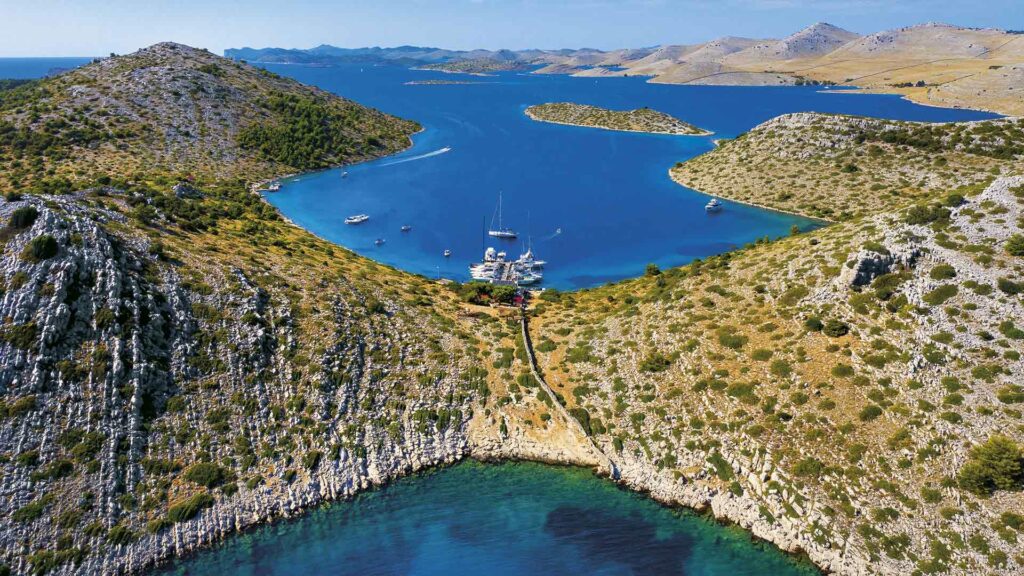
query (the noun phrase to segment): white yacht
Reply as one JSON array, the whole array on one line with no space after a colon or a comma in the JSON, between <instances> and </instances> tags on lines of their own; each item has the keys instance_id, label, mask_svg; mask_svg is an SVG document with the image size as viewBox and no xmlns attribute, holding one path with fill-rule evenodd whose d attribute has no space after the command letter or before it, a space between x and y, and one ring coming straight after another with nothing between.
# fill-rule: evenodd
<instances>
[{"instance_id":1,"label":"white yacht","mask_svg":"<svg viewBox=\"0 0 1024 576\"><path fill-rule=\"evenodd\" d=\"M363 223L369 220L369 216L365 214L360 214L346 217L343 223L352 225L359 224Z\"/></svg>"},{"instance_id":2,"label":"white yacht","mask_svg":"<svg viewBox=\"0 0 1024 576\"><path fill-rule=\"evenodd\" d=\"M491 227L488 231L488 235L492 237L507 239L514 239L517 237L517 233L513 230L502 225L502 197L500 191L495 214L492 217ZM495 227L495 215L497 219L497 227Z\"/></svg>"},{"instance_id":3,"label":"white yacht","mask_svg":"<svg viewBox=\"0 0 1024 576\"><path fill-rule=\"evenodd\" d=\"M719 200L713 197L705 206L705 210L710 213L717 212L721 211L723 206Z\"/></svg>"},{"instance_id":4,"label":"white yacht","mask_svg":"<svg viewBox=\"0 0 1024 576\"><path fill-rule=\"evenodd\" d=\"M544 267L547 261L536 259L531 249L527 249L527 251L521 255L517 261L517 264L529 270L539 269Z\"/></svg>"},{"instance_id":5,"label":"white yacht","mask_svg":"<svg viewBox=\"0 0 1024 576\"><path fill-rule=\"evenodd\" d=\"M452 253L450 249L445 249L443 253L443 256L447 258L448 257L450 257Z\"/></svg>"},{"instance_id":6,"label":"white yacht","mask_svg":"<svg viewBox=\"0 0 1024 576\"><path fill-rule=\"evenodd\" d=\"M399 229L403 232L408 232L412 230L412 226L410 225L404 225Z\"/></svg>"},{"instance_id":7,"label":"white yacht","mask_svg":"<svg viewBox=\"0 0 1024 576\"><path fill-rule=\"evenodd\" d=\"M382 238L378 238L374 241L374 245L379 246L383 245L386 241L386 240Z\"/></svg>"}]
</instances>

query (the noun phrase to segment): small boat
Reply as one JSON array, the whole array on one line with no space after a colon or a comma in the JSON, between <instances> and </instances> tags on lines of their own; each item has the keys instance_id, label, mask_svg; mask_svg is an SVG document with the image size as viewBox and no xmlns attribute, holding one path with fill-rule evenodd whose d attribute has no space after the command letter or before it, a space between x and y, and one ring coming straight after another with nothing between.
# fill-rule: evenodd
<instances>
[{"instance_id":1,"label":"small boat","mask_svg":"<svg viewBox=\"0 0 1024 576\"><path fill-rule=\"evenodd\" d=\"M412 230L412 226L410 225L404 225L399 229L403 232L408 232Z\"/></svg>"},{"instance_id":2,"label":"small boat","mask_svg":"<svg viewBox=\"0 0 1024 576\"><path fill-rule=\"evenodd\" d=\"M488 235L492 237L507 239L514 239L517 237L517 233L511 229L503 226L502 223L502 198L500 191L495 214L492 217L491 227L488 231ZM494 226L495 222L495 215L497 219L497 227Z\"/></svg>"},{"instance_id":3,"label":"small boat","mask_svg":"<svg viewBox=\"0 0 1024 576\"><path fill-rule=\"evenodd\" d=\"M365 214L360 214L346 217L343 223L352 225L359 224L363 223L369 220L369 216Z\"/></svg>"},{"instance_id":4,"label":"small boat","mask_svg":"<svg viewBox=\"0 0 1024 576\"><path fill-rule=\"evenodd\" d=\"M451 256L451 250L449 249L445 249L443 253L443 256L446 257L446 258Z\"/></svg>"},{"instance_id":5,"label":"small boat","mask_svg":"<svg viewBox=\"0 0 1024 576\"><path fill-rule=\"evenodd\" d=\"M347 178L349 174L347 171L343 171L341 174L342 179L343 178Z\"/></svg>"},{"instance_id":6,"label":"small boat","mask_svg":"<svg viewBox=\"0 0 1024 576\"><path fill-rule=\"evenodd\" d=\"M543 277L539 274L528 272L519 277L516 283L519 285L530 285L538 283Z\"/></svg>"},{"instance_id":7,"label":"small boat","mask_svg":"<svg viewBox=\"0 0 1024 576\"><path fill-rule=\"evenodd\" d=\"M381 238L377 238L374 242L374 243L376 246L380 246L384 244L386 242L385 239Z\"/></svg>"},{"instance_id":8,"label":"small boat","mask_svg":"<svg viewBox=\"0 0 1024 576\"><path fill-rule=\"evenodd\" d=\"M721 211L723 206L716 198L712 198L705 206L705 210L710 213L717 212Z\"/></svg>"},{"instance_id":9,"label":"small boat","mask_svg":"<svg viewBox=\"0 0 1024 576\"><path fill-rule=\"evenodd\" d=\"M271 184L267 187L267 191L272 192L276 192L280 190L281 186L280 184L275 182Z\"/></svg>"}]
</instances>

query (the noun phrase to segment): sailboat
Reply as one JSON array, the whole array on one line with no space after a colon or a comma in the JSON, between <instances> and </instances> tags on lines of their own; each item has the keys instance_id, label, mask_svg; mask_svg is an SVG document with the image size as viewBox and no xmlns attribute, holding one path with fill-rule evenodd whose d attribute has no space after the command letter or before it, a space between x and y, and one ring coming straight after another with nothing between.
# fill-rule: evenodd
<instances>
[{"instance_id":1,"label":"sailboat","mask_svg":"<svg viewBox=\"0 0 1024 576\"><path fill-rule=\"evenodd\" d=\"M492 216L491 226L487 234L492 237L508 239L514 239L518 236L516 232L509 228L503 227L502 222L502 196L500 191L495 215L497 218L498 225L496 229L494 226L494 216Z\"/></svg>"}]
</instances>

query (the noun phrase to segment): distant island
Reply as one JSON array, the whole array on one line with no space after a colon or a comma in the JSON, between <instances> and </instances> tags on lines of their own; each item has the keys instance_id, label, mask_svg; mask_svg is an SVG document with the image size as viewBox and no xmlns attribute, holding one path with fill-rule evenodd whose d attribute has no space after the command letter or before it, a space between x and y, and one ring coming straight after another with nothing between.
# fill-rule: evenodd
<instances>
[{"instance_id":1,"label":"distant island","mask_svg":"<svg viewBox=\"0 0 1024 576\"><path fill-rule=\"evenodd\" d=\"M480 84L484 84L488 82L457 80L448 80L433 79L429 80L416 80L403 83L405 85L457 85Z\"/></svg>"},{"instance_id":2,"label":"distant island","mask_svg":"<svg viewBox=\"0 0 1024 576\"><path fill-rule=\"evenodd\" d=\"M711 135L712 133L676 118L668 114L645 107L633 110L621 111L606 109L594 106L571 103L548 103L528 107L525 112L527 116L536 121L621 131L640 132L656 134L699 136Z\"/></svg>"},{"instance_id":3,"label":"distant island","mask_svg":"<svg viewBox=\"0 0 1024 576\"><path fill-rule=\"evenodd\" d=\"M415 69L452 73L458 73L478 75L491 75L495 72L525 71L535 67L527 62L515 59L485 58L463 59L424 65Z\"/></svg>"}]
</instances>

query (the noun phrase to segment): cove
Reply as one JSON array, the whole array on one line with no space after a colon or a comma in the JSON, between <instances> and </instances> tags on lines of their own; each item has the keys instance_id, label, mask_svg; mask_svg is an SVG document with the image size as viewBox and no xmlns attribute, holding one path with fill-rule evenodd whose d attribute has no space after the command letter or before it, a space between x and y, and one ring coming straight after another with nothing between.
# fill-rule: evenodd
<instances>
[{"instance_id":1,"label":"cove","mask_svg":"<svg viewBox=\"0 0 1024 576\"><path fill-rule=\"evenodd\" d=\"M168 568L163 574L205 576L244 575L396 575L423 576L465 574L520 576L543 574L647 575L807 576L820 573L809 563L790 557L771 545L754 541L740 528L724 526L690 511L667 508L593 475L589 470L528 463L483 464L472 461L399 480L382 489L364 493L349 501L316 510L296 520L270 525L230 539Z\"/></svg>"},{"instance_id":2,"label":"cove","mask_svg":"<svg viewBox=\"0 0 1024 576\"><path fill-rule=\"evenodd\" d=\"M548 261L543 286L565 289L583 288L642 274L647 262L667 268L730 250L759 238L787 235L793 225L805 231L821 225L818 221L728 202L721 213L708 215L703 208L708 198L674 183L666 175L670 166L712 149L714 139L733 137L776 115L801 111L844 113L905 120L946 121L992 118L996 115L975 111L924 107L891 95L825 93L815 87L722 87L649 84L640 78L581 78L508 72L486 77L449 74L392 67L348 65L326 68L267 64L268 69L423 124L425 130L414 137L414 147L398 155L350 167L314 173L285 180L281 190L265 197L298 226L374 260L426 276L468 280L467 265L480 259L485 245L481 228L492 218L499 190L504 196L504 223L521 233L516 241L488 239L487 243L517 256L529 238L538 257ZM523 112L529 105L566 101L619 109L648 106L715 133L708 137L648 135L542 123L530 120ZM344 217L364 212L372 218L363 225L345 226ZM462 84L406 84L426 80L469 82ZM407 224L414 228L406 234L399 231Z\"/></svg>"}]
</instances>

